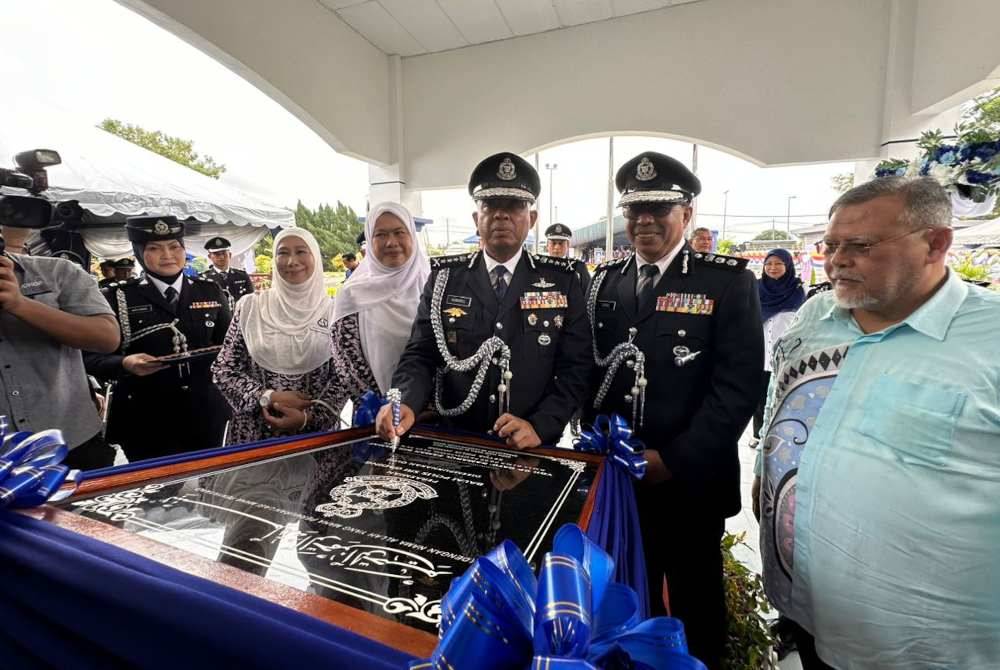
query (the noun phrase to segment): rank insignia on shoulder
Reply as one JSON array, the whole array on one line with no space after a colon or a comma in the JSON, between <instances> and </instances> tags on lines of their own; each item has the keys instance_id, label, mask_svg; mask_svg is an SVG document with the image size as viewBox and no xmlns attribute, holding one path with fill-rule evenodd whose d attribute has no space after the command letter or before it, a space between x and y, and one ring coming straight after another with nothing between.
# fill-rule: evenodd
<instances>
[{"instance_id":1,"label":"rank insignia on shoulder","mask_svg":"<svg viewBox=\"0 0 1000 670\"><path fill-rule=\"evenodd\" d=\"M436 269L452 267L463 264L467 262L474 257L475 254L470 253L460 254L441 256L437 256L429 258L432 269Z\"/></svg>"},{"instance_id":2,"label":"rank insignia on shoulder","mask_svg":"<svg viewBox=\"0 0 1000 670\"><path fill-rule=\"evenodd\" d=\"M443 311L443 313L449 316L454 318L458 318L466 315L468 313L460 307L453 307Z\"/></svg>"},{"instance_id":3,"label":"rank insignia on shoulder","mask_svg":"<svg viewBox=\"0 0 1000 670\"><path fill-rule=\"evenodd\" d=\"M554 267L567 272L574 271L576 260L570 259L558 258L541 254L529 254L529 258L533 261L545 266Z\"/></svg>"},{"instance_id":4,"label":"rank insignia on shoulder","mask_svg":"<svg viewBox=\"0 0 1000 670\"><path fill-rule=\"evenodd\" d=\"M657 298L656 311L702 315L711 315L714 310L714 300L709 298L704 294L678 293L668 293Z\"/></svg>"},{"instance_id":5,"label":"rank insignia on shoulder","mask_svg":"<svg viewBox=\"0 0 1000 670\"><path fill-rule=\"evenodd\" d=\"M601 263L595 268L595 273L603 270L607 270L624 265L632 259L632 253L623 257L608 260Z\"/></svg>"},{"instance_id":6,"label":"rank insignia on shoulder","mask_svg":"<svg viewBox=\"0 0 1000 670\"><path fill-rule=\"evenodd\" d=\"M564 308L568 307L568 301L566 295L557 291L540 291L538 292L525 292L520 298L520 305L521 309L551 309Z\"/></svg>"},{"instance_id":7,"label":"rank insignia on shoulder","mask_svg":"<svg viewBox=\"0 0 1000 670\"><path fill-rule=\"evenodd\" d=\"M703 263L732 270L741 270L745 269L748 263L748 259L735 257L712 253L707 253L695 252L694 258Z\"/></svg>"}]
</instances>

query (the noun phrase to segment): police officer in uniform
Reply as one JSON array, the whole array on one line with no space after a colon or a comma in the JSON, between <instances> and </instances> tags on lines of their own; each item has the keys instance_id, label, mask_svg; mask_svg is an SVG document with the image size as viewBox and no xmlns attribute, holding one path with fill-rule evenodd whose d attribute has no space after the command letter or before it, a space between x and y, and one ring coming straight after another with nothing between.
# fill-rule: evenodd
<instances>
[{"instance_id":1,"label":"police officer in uniform","mask_svg":"<svg viewBox=\"0 0 1000 670\"><path fill-rule=\"evenodd\" d=\"M506 152L487 157L473 170L468 189L478 208L473 215L482 244L481 252L431 258L431 275L425 288L410 339L392 380L402 393L402 421L394 432L388 404L376 419L380 435L387 439L404 433L414 423L414 416L431 402L443 425L496 434L511 446L521 449L556 443L573 412L583 401L590 369L590 345L583 289L573 261L531 254L522 247L538 213L531 208L541 189L536 170L516 154Z\"/></svg>"},{"instance_id":2,"label":"police officer in uniform","mask_svg":"<svg viewBox=\"0 0 1000 670\"><path fill-rule=\"evenodd\" d=\"M99 266L102 276L102 277L98 282L98 287L102 289L106 288L111 284L116 282L117 280L115 276L115 261L111 260L103 260Z\"/></svg>"},{"instance_id":3,"label":"police officer in uniform","mask_svg":"<svg viewBox=\"0 0 1000 670\"><path fill-rule=\"evenodd\" d=\"M121 348L114 354L85 354L86 371L104 380L116 380L109 410L108 442L121 444L130 461L221 446L230 409L214 385L209 368L215 355L194 356L168 365L158 360L161 356L196 352L201 348L222 344L232 316L223 290L212 281L184 276L183 224L171 216L147 216L127 218L126 231L146 275L110 286L103 293L116 314L121 332ZM177 430L163 430L166 418Z\"/></svg>"},{"instance_id":4,"label":"police officer in uniform","mask_svg":"<svg viewBox=\"0 0 1000 670\"><path fill-rule=\"evenodd\" d=\"M116 282L123 282L132 278L135 264L134 258L127 257L116 260L115 263L115 278Z\"/></svg>"},{"instance_id":5,"label":"police officer in uniform","mask_svg":"<svg viewBox=\"0 0 1000 670\"><path fill-rule=\"evenodd\" d=\"M737 442L753 411L760 379L763 344L756 287L743 259L694 252L683 237L692 214L691 201L702 190L699 180L681 163L660 153L644 152L623 165L616 177L629 236L635 253L597 266L588 303L598 360L585 413L616 413L628 418L646 447L647 474L636 486L653 614L663 614L662 581L667 578L671 613L685 622L691 653L713 668L719 668L726 638L726 620L720 543L726 518L739 513L741 502ZM624 342L626 346L613 355L613 349Z\"/></svg>"},{"instance_id":6,"label":"police officer in uniform","mask_svg":"<svg viewBox=\"0 0 1000 670\"><path fill-rule=\"evenodd\" d=\"M572 238L572 232L568 226L560 223L556 223L549 226L545 231L546 241L546 253L550 256L557 258L569 258L569 254L570 242ZM590 275L586 265L582 260L575 263L576 271L580 277L585 293L590 281Z\"/></svg>"},{"instance_id":7,"label":"police officer in uniform","mask_svg":"<svg viewBox=\"0 0 1000 670\"><path fill-rule=\"evenodd\" d=\"M213 237L205 243L205 248L212 266L200 274L201 278L213 281L220 285L228 296L230 311L241 297L254 292L254 286L252 280L247 272L230 266L231 260L231 243L224 237Z\"/></svg>"}]
</instances>

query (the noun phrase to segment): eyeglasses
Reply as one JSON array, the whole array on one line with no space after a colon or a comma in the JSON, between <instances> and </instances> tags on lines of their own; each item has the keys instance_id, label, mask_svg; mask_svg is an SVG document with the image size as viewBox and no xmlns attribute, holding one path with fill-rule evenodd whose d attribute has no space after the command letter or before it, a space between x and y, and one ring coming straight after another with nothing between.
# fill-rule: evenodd
<instances>
[{"instance_id":1,"label":"eyeglasses","mask_svg":"<svg viewBox=\"0 0 1000 670\"><path fill-rule=\"evenodd\" d=\"M839 252L846 257L852 258L869 256L873 248L888 242L892 242L917 233L921 233L931 228L921 228L875 242L868 243L852 242L839 243L823 239L824 252L827 257L832 257Z\"/></svg>"},{"instance_id":2,"label":"eyeglasses","mask_svg":"<svg viewBox=\"0 0 1000 670\"><path fill-rule=\"evenodd\" d=\"M628 205L623 208L624 217L629 220L637 220L641 214L647 213L656 218L660 218L669 215L674 206L681 203L675 202L669 203L636 203Z\"/></svg>"}]
</instances>

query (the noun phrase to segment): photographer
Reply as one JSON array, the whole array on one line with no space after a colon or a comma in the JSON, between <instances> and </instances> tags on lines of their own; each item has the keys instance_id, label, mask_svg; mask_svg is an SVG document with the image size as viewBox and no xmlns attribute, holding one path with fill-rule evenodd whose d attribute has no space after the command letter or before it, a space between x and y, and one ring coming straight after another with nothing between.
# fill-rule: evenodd
<instances>
[{"instance_id":1,"label":"photographer","mask_svg":"<svg viewBox=\"0 0 1000 670\"><path fill-rule=\"evenodd\" d=\"M20 254L30 229L2 226L6 250L0 253L0 394L0 415L6 415L12 428L19 431L37 431L53 428L61 429L71 452L64 462L71 467L87 469L112 465L115 452L100 438L101 421L94 406L84 370L81 350L112 352L119 346L120 338L116 321L93 278L75 263L59 258L25 256Z\"/></svg>"}]
</instances>

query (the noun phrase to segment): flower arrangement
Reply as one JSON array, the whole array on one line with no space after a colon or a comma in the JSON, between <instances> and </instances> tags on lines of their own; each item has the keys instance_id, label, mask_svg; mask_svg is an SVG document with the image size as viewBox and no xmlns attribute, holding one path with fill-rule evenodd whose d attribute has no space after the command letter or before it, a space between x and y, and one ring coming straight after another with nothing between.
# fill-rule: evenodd
<instances>
[{"instance_id":1,"label":"flower arrangement","mask_svg":"<svg viewBox=\"0 0 1000 670\"><path fill-rule=\"evenodd\" d=\"M918 143L921 153L915 160L890 159L880 162L875 169L875 177L898 176L930 176L959 196L977 203L983 203L1000 192L1000 133L959 123L956 129L957 141L953 144L946 144L940 130L923 132Z\"/></svg>"}]
</instances>

